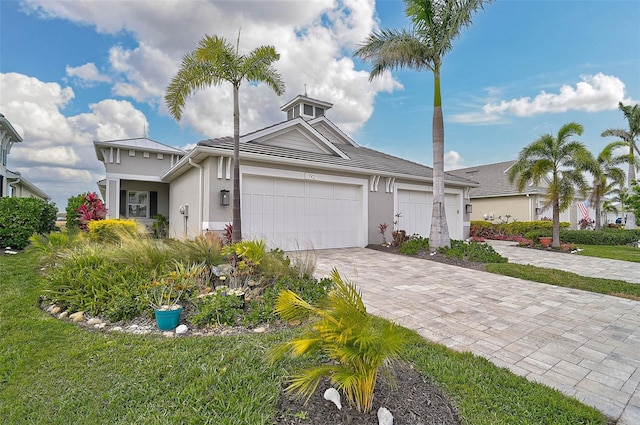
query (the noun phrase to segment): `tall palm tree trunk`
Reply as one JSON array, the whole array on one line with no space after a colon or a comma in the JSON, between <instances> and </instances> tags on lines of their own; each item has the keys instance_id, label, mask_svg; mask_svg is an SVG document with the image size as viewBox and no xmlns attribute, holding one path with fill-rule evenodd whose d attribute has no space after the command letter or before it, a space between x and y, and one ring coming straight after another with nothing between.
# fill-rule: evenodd
<instances>
[{"instance_id":1,"label":"tall palm tree trunk","mask_svg":"<svg viewBox=\"0 0 640 425\"><path fill-rule=\"evenodd\" d=\"M234 140L233 163L233 190L232 235L232 242L236 243L242 240L240 196L240 162L239 141L240 127L239 104L239 83L233 85L233 92L234 110L233 114L234 118Z\"/></svg>"},{"instance_id":2,"label":"tall palm tree trunk","mask_svg":"<svg viewBox=\"0 0 640 425\"><path fill-rule=\"evenodd\" d=\"M438 247L450 246L450 239L446 217L444 193L444 129L441 97L440 88L440 76L439 67L437 64L434 73L434 107L432 128L433 146L433 206L429 242L429 248L431 252L436 251Z\"/></svg>"},{"instance_id":3,"label":"tall palm tree trunk","mask_svg":"<svg viewBox=\"0 0 640 425\"><path fill-rule=\"evenodd\" d=\"M635 164L634 149L634 145L633 140L630 145L629 162L628 184L629 192L632 192L632 184L636 179ZM633 229L637 228L637 224L635 219L635 215L633 212L627 214L625 225L625 229Z\"/></svg>"},{"instance_id":4,"label":"tall palm tree trunk","mask_svg":"<svg viewBox=\"0 0 640 425\"><path fill-rule=\"evenodd\" d=\"M595 205L595 215L596 213L595 222L595 230L597 231L601 230L602 226L601 219L601 215L600 196L596 196L594 199Z\"/></svg>"},{"instance_id":5,"label":"tall palm tree trunk","mask_svg":"<svg viewBox=\"0 0 640 425\"><path fill-rule=\"evenodd\" d=\"M559 216L560 214L559 199L556 197L553 201L553 206L552 210L553 220L552 247L559 247L560 245L559 232L560 234L560 220Z\"/></svg>"}]
</instances>

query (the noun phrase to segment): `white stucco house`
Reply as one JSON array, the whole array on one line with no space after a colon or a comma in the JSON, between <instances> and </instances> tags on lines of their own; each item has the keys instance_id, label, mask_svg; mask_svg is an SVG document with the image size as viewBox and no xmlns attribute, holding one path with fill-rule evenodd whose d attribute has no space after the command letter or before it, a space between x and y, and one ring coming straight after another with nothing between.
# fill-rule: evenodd
<instances>
[{"instance_id":1,"label":"white stucco house","mask_svg":"<svg viewBox=\"0 0 640 425\"><path fill-rule=\"evenodd\" d=\"M19 172L9 170L7 167L9 153L14 145L23 142L22 138L4 115L0 113L0 197L36 197L48 202L52 199L50 196L31 182Z\"/></svg>"},{"instance_id":2,"label":"white stucco house","mask_svg":"<svg viewBox=\"0 0 640 425\"><path fill-rule=\"evenodd\" d=\"M325 116L333 104L299 95L281 107L287 120L242 136L240 140L240 175L243 239L264 238L270 246L287 250L316 248L361 247L382 241L378 228L380 223L388 223L387 238L391 239L394 219L398 221L396 228L428 237L432 210L432 168L360 146ZM222 231L232 218L231 206L233 137L201 140L194 149L184 151L147 139L94 142L97 158L105 164L106 178L98 183L111 218L135 218L151 223L155 213L169 216L171 237L191 238L205 231ZM451 237L460 240L469 234L469 190L478 184L462 177L445 174L446 211Z\"/></svg>"}]
</instances>

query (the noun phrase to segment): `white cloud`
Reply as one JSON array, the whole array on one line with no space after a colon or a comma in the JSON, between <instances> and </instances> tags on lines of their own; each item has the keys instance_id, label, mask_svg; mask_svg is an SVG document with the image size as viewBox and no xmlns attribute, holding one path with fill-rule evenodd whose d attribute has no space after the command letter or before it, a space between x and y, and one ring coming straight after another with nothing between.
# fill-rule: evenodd
<instances>
[{"instance_id":1,"label":"white cloud","mask_svg":"<svg viewBox=\"0 0 640 425\"><path fill-rule=\"evenodd\" d=\"M260 45L272 44L282 56L275 66L282 75L287 88L285 95L279 99L266 87L244 85L241 89L241 121L243 134L285 119L279 107L294 96L303 93L305 84L309 95L334 103L335 107L327 115L349 134L362 127L372 114L376 93L383 91L391 92L402 87L389 73L369 84L367 72L356 70L351 55L356 46L377 26L374 0L341 0L243 2L208 1L204 2L168 0L161 1L112 2L107 9L102 2L37 1L27 0L25 5L42 16L60 18L95 27L99 32L115 34L124 31L130 32L138 43L133 49L113 45L108 58L111 68L118 76L112 89L114 94L157 105L160 112L167 114L163 98L167 85L179 66L183 55L193 50L204 34L217 34L235 44L241 27L240 50L246 52ZM201 91L188 99L181 124L186 125L211 138L232 134L231 89L227 83L219 87Z\"/></svg>"},{"instance_id":2,"label":"white cloud","mask_svg":"<svg viewBox=\"0 0 640 425\"><path fill-rule=\"evenodd\" d=\"M482 124L502 122L505 116L525 117L547 113L562 113L570 111L583 111L592 113L607 110L616 110L619 102L630 103L630 99L625 97L625 85L619 78L601 73L593 75L582 76L582 80L575 84L575 87L570 85L562 85L556 93L548 93L542 90L535 98L527 97L488 103L481 107L481 111L454 115L450 119L454 122L477 124Z\"/></svg>"},{"instance_id":3,"label":"white cloud","mask_svg":"<svg viewBox=\"0 0 640 425\"><path fill-rule=\"evenodd\" d=\"M30 181L50 195L59 207L64 208L69 197L87 191L97 191L96 181L104 176L104 166L97 160L92 141L97 139L106 140L140 136L148 124L145 116L128 101L108 99L89 105L90 111L67 118L62 112L74 96L73 89L54 83L41 81L35 78L16 73L0 74L0 110L23 138L23 142L14 145L8 158L8 168L22 173Z\"/></svg>"},{"instance_id":4,"label":"white cloud","mask_svg":"<svg viewBox=\"0 0 640 425\"><path fill-rule=\"evenodd\" d=\"M93 83L100 82L111 82L111 78L107 75L101 74L93 62L89 62L85 64L77 67L66 66L66 75L70 77L75 77L80 80L81 84L89 86Z\"/></svg>"},{"instance_id":5,"label":"white cloud","mask_svg":"<svg viewBox=\"0 0 640 425\"><path fill-rule=\"evenodd\" d=\"M444 166L445 170L451 170L465 167L464 166L464 158L457 152L453 150L444 153Z\"/></svg>"}]
</instances>

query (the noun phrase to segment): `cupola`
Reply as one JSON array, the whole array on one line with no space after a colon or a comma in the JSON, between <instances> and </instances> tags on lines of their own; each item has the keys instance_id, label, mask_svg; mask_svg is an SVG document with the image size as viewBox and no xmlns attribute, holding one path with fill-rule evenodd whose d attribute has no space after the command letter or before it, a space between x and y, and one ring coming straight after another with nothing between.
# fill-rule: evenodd
<instances>
[{"instance_id":1,"label":"cupola","mask_svg":"<svg viewBox=\"0 0 640 425\"><path fill-rule=\"evenodd\" d=\"M315 99L313 99L305 95L299 95L281 107L282 111L287 113L287 120L290 120L299 116L306 120L308 120L319 117L324 116L327 110L331 108L333 104Z\"/></svg>"}]
</instances>

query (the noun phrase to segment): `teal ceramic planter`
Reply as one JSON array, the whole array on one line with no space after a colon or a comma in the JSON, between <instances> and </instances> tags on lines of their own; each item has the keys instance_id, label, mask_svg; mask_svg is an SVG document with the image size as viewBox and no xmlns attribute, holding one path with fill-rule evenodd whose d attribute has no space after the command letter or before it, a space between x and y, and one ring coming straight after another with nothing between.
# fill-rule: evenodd
<instances>
[{"instance_id":1,"label":"teal ceramic planter","mask_svg":"<svg viewBox=\"0 0 640 425\"><path fill-rule=\"evenodd\" d=\"M182 309L181 307L174 310L155 310L155 315L158 328L162 331L170 331L174 329L178 326Z\"/></svg>"}]
</instances>

